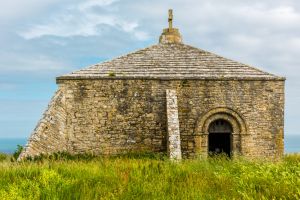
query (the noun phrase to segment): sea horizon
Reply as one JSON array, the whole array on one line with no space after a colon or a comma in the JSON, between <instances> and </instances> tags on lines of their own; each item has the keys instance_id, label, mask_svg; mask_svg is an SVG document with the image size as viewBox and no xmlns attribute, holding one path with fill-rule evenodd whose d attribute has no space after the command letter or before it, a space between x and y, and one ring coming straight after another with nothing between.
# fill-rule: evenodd
<instances>
[{"instance_id":1,"label":"sea horizon","mask_svg":"<svg viewBox=\"0 0 300 200\"><path fill-rule=\"evenodd\" d=\"M0 153L11 154L13 154L17 148L17 145L25 146L27 142L28 138L24 137L24 138L19 137L21 138L0 138ZM285 135L284 141L285 145L285 153L300 153L300 135Z\"/></svg>"}]
</instances>

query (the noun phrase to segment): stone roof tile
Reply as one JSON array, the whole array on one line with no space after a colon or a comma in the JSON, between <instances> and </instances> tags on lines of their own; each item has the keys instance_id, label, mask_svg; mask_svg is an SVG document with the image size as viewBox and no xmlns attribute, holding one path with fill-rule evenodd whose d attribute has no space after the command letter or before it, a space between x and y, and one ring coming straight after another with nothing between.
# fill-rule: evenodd
<instances>
[{"instance_id":1,"label":"stone roof tile","mask_svg":"<svg viewBox=\"0 0 300 200\"><path fill-rule=\"evenodd\" d=\"M262 71L258 69L217 55L191 46L180 43L161 43L114 59L109 61L93 65L83 69L58 77L57 80L80 79L173 79L198 79L229 80L241 80L245 79L250 80L285 80L285 78L281 77Z\"/></svg>"}]
</instances>

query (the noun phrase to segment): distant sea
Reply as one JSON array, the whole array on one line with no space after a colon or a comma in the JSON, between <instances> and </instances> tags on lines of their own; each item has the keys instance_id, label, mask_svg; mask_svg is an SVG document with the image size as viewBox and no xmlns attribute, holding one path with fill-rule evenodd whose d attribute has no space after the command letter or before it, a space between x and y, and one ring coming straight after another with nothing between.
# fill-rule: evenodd
<instances>
[{"instance_id":1,"label":"distant sea","mask_svg":"<svg viewBox=\"0 0 300 200\"><path fill-rule=\"evenodd\" d=\"M0 138L0 152L3 153L11 154L17 149L17 145L22 145L22 146L26 145L27 141L27 138Z\"/></svg>"},{"instance_id":2,"label":"distant sea","mask_svg":"<svg viewBox=\"0 0 300 200\"><path fill-rule=\"evenodd\" d=\"M27 141L27 139L25 138L0 138L0 152L4 153L11 154L17 149L17 145L22 145L22 146L26 145ZM292 153L299 152L300 154L300 135L286 135L285 138L285 153Z\"/></svg>"}]
</instances>

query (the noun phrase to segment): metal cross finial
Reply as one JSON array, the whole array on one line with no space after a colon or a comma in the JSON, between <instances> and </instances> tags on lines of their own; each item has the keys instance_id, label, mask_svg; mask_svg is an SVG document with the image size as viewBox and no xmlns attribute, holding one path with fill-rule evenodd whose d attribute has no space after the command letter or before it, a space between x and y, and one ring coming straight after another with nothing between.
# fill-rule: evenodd
<instances>
[{"instance_id":1,"label":"metal cross finial","mask_svg":"<svg viewBox=\"0 0 300 200\"><path fill-rule=\"evenodd\" d=\"M169 29L172 29L173 23L172 25L173 19L173 10L171 9L169 9L169 15L168 19L169 25Z\"/></svg>"}]
</instances>

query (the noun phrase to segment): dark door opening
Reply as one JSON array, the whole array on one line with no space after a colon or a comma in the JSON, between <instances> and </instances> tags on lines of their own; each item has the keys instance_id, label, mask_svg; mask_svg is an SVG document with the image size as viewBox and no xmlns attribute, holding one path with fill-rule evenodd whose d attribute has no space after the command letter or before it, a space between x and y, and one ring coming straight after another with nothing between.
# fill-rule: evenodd
<instances>
[{"instance_id":1,"label":"dark door opening","mask_svg":"<svg viewBox=\"0 0 300 200\"><path fill-rule=\"evenodd\" d=\"M212 122L209 127L208 146L209 155L214 155L223 153L229 157L231 156L231 150L232 152L231 146L232 142L232 128L231 124L228 121L221 119Z\"/></svg>"},{"instance_id":2,"label":"dark door opening","mask_svg":"<svg viewBox=\"0 0 300 200\"><path fill-rule=\"evenodd\" d=\"M212 156L213 155L224 153L228 156L230 157L231 151L231 147L230 149L231 143L230 133L210 133L209 136L209 152Z\"/></svg>"}]
</instances>

